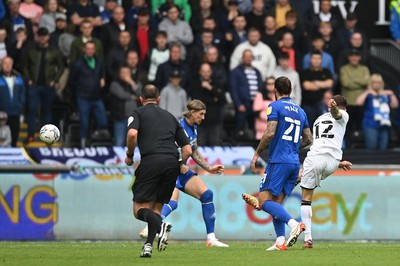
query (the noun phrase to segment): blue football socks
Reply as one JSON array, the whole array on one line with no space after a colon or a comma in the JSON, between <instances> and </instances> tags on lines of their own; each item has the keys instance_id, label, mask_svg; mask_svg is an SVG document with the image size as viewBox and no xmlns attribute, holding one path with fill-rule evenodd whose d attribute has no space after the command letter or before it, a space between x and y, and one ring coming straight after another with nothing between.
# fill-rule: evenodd
<instances>
[{"instance_id":1,"label":"blue football socks","mask_svg":"<svg viewBox=\"0 0 400 266\"><path fill-rule=\"evenodd\" d=\"M215 207L213 201L213 193L212 191L208 189L201 195L200 200L202 204L202 212L204 221L206 226L207 234L212 233L215 231Z\"/></svg>"},{"instance_id":2,"label":"blue football socks","mask_svg":"<svg viewBox=\"0 0 400 266\"><path fill-rule=\"evenodd\" d=\"M178 208L178 202L174 200L170 200L168 204L164 204L161 211L161 217L163 220L173 211Z\"/></svg>"},{"instance_id":3,"label":"blue football socks","mask_svg":"<svg viewBox=\"0 0 400 266\"><path fill-rule=\"evenodd\" d=\"M265 201L262 206L262 209L266 212L270 214L273 218L285 223L286 225L292 217L290 215L280 204L272 201Z\"/></svg>"}]
</instances>

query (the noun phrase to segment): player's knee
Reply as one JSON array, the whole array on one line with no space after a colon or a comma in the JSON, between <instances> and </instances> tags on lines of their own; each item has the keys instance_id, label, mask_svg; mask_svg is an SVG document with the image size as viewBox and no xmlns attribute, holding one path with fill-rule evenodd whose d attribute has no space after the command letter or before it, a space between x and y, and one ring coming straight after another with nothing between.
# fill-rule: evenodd
<instances>
[{"instance_id":1,"label":"player's knee","mask_svg":"<svg viewBox=\"0 0 400 266\"><path fill-rule=\"evenodd\" d=\"M174 200L170 200L168 204L170 207L172 211L176 210L178 206L178 202Z\"/></svg>"},{"instance_id":2,"label":"player's knee","mask_svg":"<svg viewBox=\"0 0 400 266\"><path fill-rule=\"evenodd\" d=\"M203 203L208 203L213 201L213 192L209 189L208 189L201 195L200 200Z\"/></svg>"}]
</instances>

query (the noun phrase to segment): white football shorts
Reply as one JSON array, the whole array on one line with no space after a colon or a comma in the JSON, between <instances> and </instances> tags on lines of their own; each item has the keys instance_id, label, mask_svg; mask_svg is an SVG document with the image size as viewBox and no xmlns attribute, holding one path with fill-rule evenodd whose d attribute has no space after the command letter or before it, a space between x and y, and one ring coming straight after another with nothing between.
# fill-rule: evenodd
<instances>
[{"instance_id":1,"label":"white football shorts","mask_svg":"<svg viewBox=\"0 0 400 266\"><path fill-rule=\"evenodd\" d=\"M303 163L303 171L300 186L307 189L314 189L320 186L320 182L326 178L337 170L339 166L339 161L327 153L323 155L307 156Z\"/></svg>"}]
</instances>

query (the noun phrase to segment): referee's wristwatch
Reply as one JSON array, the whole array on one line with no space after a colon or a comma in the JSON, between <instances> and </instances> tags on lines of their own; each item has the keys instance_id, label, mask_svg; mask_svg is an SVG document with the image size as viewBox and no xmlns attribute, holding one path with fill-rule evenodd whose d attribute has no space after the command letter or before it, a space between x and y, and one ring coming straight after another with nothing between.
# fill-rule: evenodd
<instances>
[{"instance_id":1,"label":"referee's wristwatch","mask_svg":"<svg viewBox=\"0 0 400 266\"><path fill-rule=\"evenodd\" d=\"M133 153L129 153L128 149L126 152L126 156L127 158L131 158L132 159L134 155Z\"/></svg>"}]
</instances>

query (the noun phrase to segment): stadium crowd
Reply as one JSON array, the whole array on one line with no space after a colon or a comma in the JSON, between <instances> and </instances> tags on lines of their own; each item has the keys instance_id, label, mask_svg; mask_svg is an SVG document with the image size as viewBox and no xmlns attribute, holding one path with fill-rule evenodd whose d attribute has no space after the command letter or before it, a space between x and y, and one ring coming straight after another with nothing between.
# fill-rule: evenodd
<instances>
[{"instance_id":1,"label":"stadium crowd","mask_svg":"<svg viewBox=\"0 0 400 266\"><path fill-rule=\"evenodd\" d=\"M28 136L25 142L29 144L42 124L59 122L55 116L54 105L65 103L63 112L67 114L65 129L71 121L79 121L79 133L82 147L88 146L93 135L99 132L109 132L116 146L124 146L128 116L139 104L140 89L147 83L155 84L161 91L161 106L180 119L189 99L199 99L207 105L207 118L199 129L199 146L229 145L260 139L266 126L266 108L274 99L271 85L278 76L288 76L293 86L292 98L306 111L310 124L327 109L327 103L333 94L342 94L348 101L349 124L344 148L354 148L354 137L365 133L365 147L373 149L388 149L394 120L393 109L398 108L398 100L393 88L384 88L384 79L377 73L371 73L371 58L366 30L358 27L356 14L349 12L344 20L330 0L320 0L318 13L314 13L313 0L46 0L8 0L0 2L0 110L6 113L0 120L6 120L11 130L12 146L16 146L19 135L21 116L28 125Z\"/></svg>"}]
</instances>

